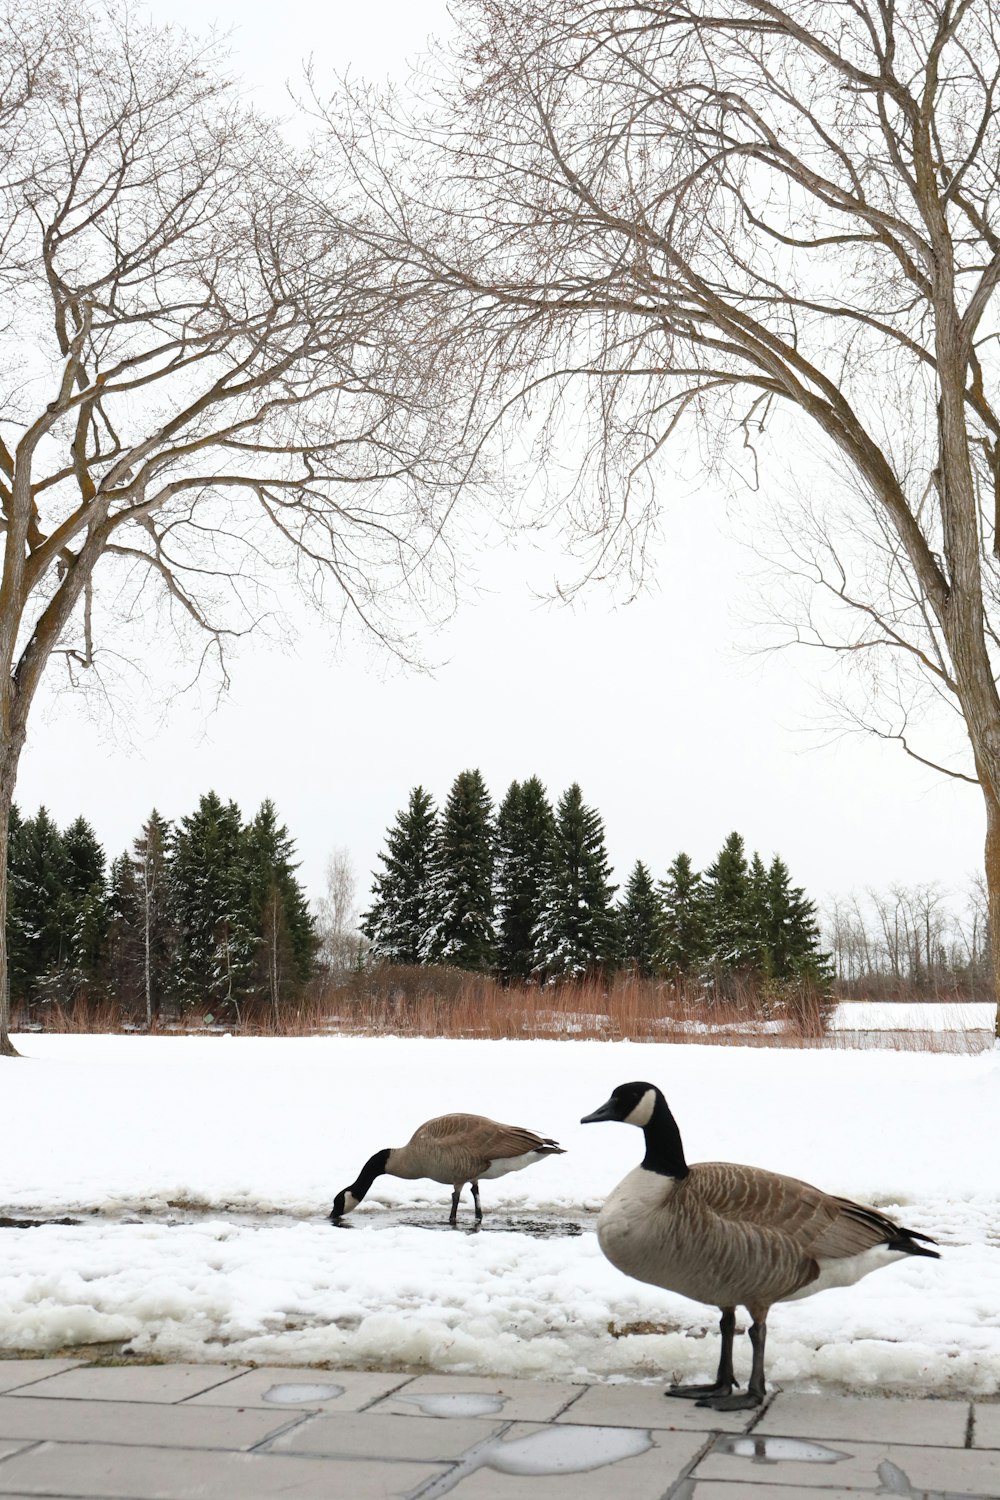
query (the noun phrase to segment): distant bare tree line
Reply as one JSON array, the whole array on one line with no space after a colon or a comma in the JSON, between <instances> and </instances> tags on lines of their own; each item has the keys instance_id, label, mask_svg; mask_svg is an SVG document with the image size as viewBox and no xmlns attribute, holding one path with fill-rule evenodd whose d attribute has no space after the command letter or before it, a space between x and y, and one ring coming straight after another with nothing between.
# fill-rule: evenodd
<instances>
[{"instance_id":1,"label":"distant bare tree line","mask_svg":"<svg viewBox=\"0 0 1000 1500\"><path fill-rule=\"evenodd\" d=\"M964 890L953 894L935 882L907 885L895 883L883 891L868 889L832 899L822 914L823 943L831 955L840 992L847 996L898 999L958 999L990 1001L994 999L988 922L988 902L984 875L973 876Z\"/></svg>"}]
</instances>

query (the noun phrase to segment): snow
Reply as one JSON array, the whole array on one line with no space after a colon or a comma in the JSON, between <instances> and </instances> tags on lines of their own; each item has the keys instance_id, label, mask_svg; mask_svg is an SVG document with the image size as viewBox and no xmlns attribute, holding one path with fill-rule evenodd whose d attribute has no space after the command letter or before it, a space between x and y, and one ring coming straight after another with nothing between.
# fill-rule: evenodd
<instances>
[{"instance_id":1,"label":"snow","mask_svg":"<svg viewBox=\"0 0 1000 1500\"><path fill-rule=\"evenodd\" d=\"M730 1159L770 1167L874 1204L941 1240L942 1260L908 1260L807 1300L775 1307L769 1320L768 1374L777 1383L965 1393L997 1390L1000 1367L1000 1056L542 1040L520 1042L318 1037L298 1039L28 1036L18 1041L27 1058L2 1062L0 1196L8 1215L82 1216L82 1223L1 1230L0 1339L5 1350L36 1351L103 1343L165 1358L375 1366L562 1378L712 1378L717 1358L717 1311L624 1278L602 1258L593 1230L593 1213L639 1156L639 1133L614 1124L578 1125L620 1082L647 1078L663 1087L681 1125L689 1159ZM325 1222L333 1196L376 1149L403 1143L418 1123L435 1114L470 1109L555 1136L568 1151L483 1186L484 1230L473 1234L469 1193L462 1200L458 1233L446 1230L450 1193L436 1184L381 1178L343 1229ZM503 1225L532 1217L583 1230L542 1239Z\"/></svg>"},{"instance_id":2,"label":"snow","mask_svg":"<svg viewBox=\"0 0 1000 1500\"><path fill-rule=\"evenodd\" d=\"M831 1030L870 1031L957 1032L982 1031L993 1032L996 1008L990 1003L972 1002L894 1002L852 1001L839 1003L830 1020Z\"/></svg>"}]
</instances>

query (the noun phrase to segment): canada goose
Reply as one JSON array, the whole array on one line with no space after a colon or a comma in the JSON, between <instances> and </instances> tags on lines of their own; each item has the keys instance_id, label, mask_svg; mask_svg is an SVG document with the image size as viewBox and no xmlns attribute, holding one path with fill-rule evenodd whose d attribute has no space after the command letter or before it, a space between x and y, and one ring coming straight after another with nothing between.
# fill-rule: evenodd
<instances>
[{"instance_id":1,"label":"canada goose","mask_svg":"<svg viewBox=\"0 0 1000 1500\"><path fill-rule=\"evenodd\" d=\"M355 1182L336 1195L330 1217L335 1221L357 1207L378 1175L386 1174L405 1179L427 1178L454 1186L449 1223L455 1226L460 1195L464 1183L471 1182L477 1223L482 1219L478 1181L496 1178L525 1167L552 1154L564 1154L563 1150L552 1138L543 1138L525 1128L505 1125L475 1114L449 1114L427 1121L419 1127L404 1147L383 1149L369 1158Z\"/></svg>"},{"instance_id":2,"label":"canada goose","mask_svg":"<svg viewBox=\"0 0 1000 1500\"><path fill-rule=\"evenodd\" d=\"M765 1396L764 1360L767 1316L772 1303L810 1295L828 1287L850 1285L874 1269L908 1255L938 1257L928 1236L902 1227L874 1209L823 1192L799 1180L752 1167L717 1161L687 1165L678 1126L660 1089L645 1081L617 1086L608 1101L580 1122L618 1121L641 1127L645 1136L645 1158L614 1190L598 1216L598 1239L605 1257L628 1276L721 1308L721 1355L714 1384L671 1386L664 1394L692 1398L717 1410L736 1410L758 1406ZM736 1305L744 1306L751 1315L752 1372L746 1395L734 1395L733 1350Z\"/></svg>"}]
</instances>

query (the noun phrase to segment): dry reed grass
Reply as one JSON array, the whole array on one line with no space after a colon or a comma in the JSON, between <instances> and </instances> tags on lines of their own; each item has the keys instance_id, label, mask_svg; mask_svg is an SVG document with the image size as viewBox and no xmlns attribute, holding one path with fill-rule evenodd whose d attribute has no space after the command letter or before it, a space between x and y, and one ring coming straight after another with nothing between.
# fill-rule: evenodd
<instances>
[{"instance_id":1,"label":"dry reed grass","mask_svg":"<svg viewBox=\"0 0 1000 1500\"><path fill-rule=\"evenodd\" d=\"M731 981L726 997L711 997L697 984L642 979L624 973L557 985L501 985L490 978L440 966L384 967L352 975L339 983L326 975L314 981L300 1001L275 1011L263 1008L207 1018L196 1013L166 1016L151 1028L156 1035L232 1033L261 1036L356 1035L498 1039L631 1040L742 1046L860 1048L961 1053L978 1052L993 1044L991 1034L975 1031L829 1031L828 1022L837 1001L806 987L767 987L748 977ZM71 1006L49 1005L29 1016L15 1017L15 1029L68 1033L146 1032L145 1024L110 1001L80 998Z\"/></svg>"}]
</instances>

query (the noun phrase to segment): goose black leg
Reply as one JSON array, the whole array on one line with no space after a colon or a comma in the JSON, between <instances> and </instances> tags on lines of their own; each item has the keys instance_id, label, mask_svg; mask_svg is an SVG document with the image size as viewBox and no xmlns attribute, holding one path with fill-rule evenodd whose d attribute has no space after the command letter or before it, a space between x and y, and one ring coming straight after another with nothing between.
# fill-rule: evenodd
<instances>
[{"instance_id":1,"label":"goose black leg","mask_svg":"<svg viewBox=\"0 0 1000 1500\"><path fill-rule=\"evenodd\" d=\"M764 1373L766 1330L766 1315L754 1318L748 1331L753 1351L752 1371L747 1391L745 1395L724 1394L704 1398L696 1404L720 1411L729 1411L751 1409L761 1405L765 1398L765 1380Z\"/></svg>"},{"instance_id":2,"label":"goose black leg","mask_svg":"<svg viewBox=\"0 0 1000 1500\"><path fill-rule=\"evenodd\" d=\"M709 1404L709 1398L729 1397L736 1383L733 1367L733 1345L735 1326L735 1308L726 1308L722 1310L720 1325L721 1339L720 1360L716 1379L713 1384L696 1384L671 1386L664 1392L667 1396L698 1400L700 1404Z\"/></svg>"},{"instance_id":3,"label":"goose black leg","mask_svg":"<svg viewBox=\"0 0 1000 1500\"><path fill-rule=\"evenodd\" d=\"M461 1184L454 1187L452 1198L449 1224L454 1227L457 1223L457 1215L458 1207L461 1191Z\"/></svg>"},{"instance_id":4,"label":"goose black leg","mask_svg":"<svg viewBox=\"0 0 1000 1500\"><path fill-rule=\"evenodd\" d=\"M472 1181L471 1185L471 1189L475 1207L475 1218L477 1223L482 1221L483 1216L480 1202L479 1185L477 1181Z\"/></svg>"}]
</instances>

